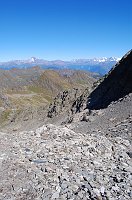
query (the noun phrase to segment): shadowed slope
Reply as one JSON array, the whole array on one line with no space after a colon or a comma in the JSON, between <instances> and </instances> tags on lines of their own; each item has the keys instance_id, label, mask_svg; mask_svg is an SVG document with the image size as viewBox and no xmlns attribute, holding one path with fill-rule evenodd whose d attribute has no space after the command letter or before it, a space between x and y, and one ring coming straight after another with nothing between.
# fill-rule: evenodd
<instances>
[{"instance_id":1,"label":"shadowed slope","mask_svg":"<svg viewBox=\"0 0 132 200\"><path fill-rule=\"evenodd\" d=\"M106 107L113 101L115 101L119 99L132 92L132 50L131 50L122 58L108 74L100 84L91 94L88 99L87 106L90 109L101 109Z\"/></svg>"}]
</instances>

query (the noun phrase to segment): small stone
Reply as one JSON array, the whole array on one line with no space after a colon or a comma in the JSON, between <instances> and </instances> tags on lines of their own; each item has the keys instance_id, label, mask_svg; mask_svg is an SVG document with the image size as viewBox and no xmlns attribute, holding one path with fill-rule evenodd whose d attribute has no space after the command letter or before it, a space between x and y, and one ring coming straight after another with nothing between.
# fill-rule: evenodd
<instances>
[{"instance_id":1,"label":"small stone","mask_svg":"<svg viewBox=\"0 0 132 200\"><path fill-rule=\"evenodd\" d=\"M78 192L78 196L82 199L83 199L83 191L79 191L81 192Z\"/></svg>"},{"instance_id":2,"label":"small stone","mask_svg":"<svg viewBox=\"0 0 132 200\"><path fill-rule=\"evenodd\" d=\"M58 199L59 197L59 192L57 191L52 195L51 199Z\"/></svg>"},{"instance_id":3,"label":"small stone","mask_svg":"<svg viewBox=\"0 0 132 200\"><path fill-rule=\"evenodd\" d=\"M100 190L101 194L103 194L104 196L105 188L102 186Z\"/></svg>"}]
</instances>

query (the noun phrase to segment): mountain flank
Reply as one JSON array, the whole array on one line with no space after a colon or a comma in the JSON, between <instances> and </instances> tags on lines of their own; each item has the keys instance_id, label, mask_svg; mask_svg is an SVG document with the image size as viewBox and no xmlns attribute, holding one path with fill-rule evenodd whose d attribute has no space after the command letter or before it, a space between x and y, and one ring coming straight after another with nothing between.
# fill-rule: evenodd
<instances>
[{"instance_id":1,"label":"mountain flank","mask_svg":"<svg viewBox=\"0 0 132 200\"><path fill-rule=\"evenodd\" d=\"M43 119L45 117L47 108L52 101L56 95L65 90L69 93L71 91L77 89L77 93L76 99L86 87L91 87L93 83L96 79L91 76L96 76L96 74L83 71L71 70L56 70L58 71L50 70L44 70L39 67L32 67L34 68L22 69L16 69L16 68L9 70L0 70L0 84L1 82L0 89L0 127L8 123L14 125L14 123L22 126L21 123L23 121L29 122L35 118L35 120L40 116L39 118Z\"/></svg>"},{"instance_id":2,"label":"mountain flank","mask_svg":"<svg viewBox=\"0 0 132 200\"><path fill-rule=\"evenodd\" d=\"M114 66L116 67L112 68L110 72L105 76L103 80L100 84L90 95L88 99L87 107L90 109L99 109L107 107L112 101L115 101L119 99L132 92L132 50L131 50Z\"/></svg>"},{"instance_id":3,"label":"mountain flank","mask_svg":"<svg viewBox=\"0 0 132 200\"><path fill-rule=\"evenodd\" d=\"M63 95L59 97L57 96L50 106L49 109L48 113L48 117L53 118L55 119L51 120L55 122L60 120L60 123L65 123L70 122L74 120L74 118L80 118L80 120L87 120L88 117L92 111L107 108L113 101L113 103L119 100L120 101L126 96L132 93L132 50L130 50L112 69L109 73L102 78L94 82L93 86L91 88L87 88L81 93L82 94L75 99L74 100L74 96L70 97L68 95L63 99ZM77 113L81 113L79 114L77 116ZM69 101L67 100L70 99Z\"/></svg>"}]
</instances>

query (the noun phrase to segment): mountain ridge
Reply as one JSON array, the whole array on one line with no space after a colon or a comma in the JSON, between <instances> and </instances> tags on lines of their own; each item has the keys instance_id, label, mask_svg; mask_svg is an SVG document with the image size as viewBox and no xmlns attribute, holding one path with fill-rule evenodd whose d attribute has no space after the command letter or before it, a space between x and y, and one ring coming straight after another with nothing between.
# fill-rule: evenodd
<instances>
[{"instance_id":1,"label":"mountain ridge","mask_svg":"<svg viewBox=\"0 0 132 200\"><path fill-rule=\"evenodd\" d=\"M88 105L87 105L89 109L99 109L107 107L112 101L115 101L121 98L130 93L132 93L132 50L131 50L125 54L122 58L110 71L104 78L103 80L97 88L90 94L89 99Z\"/></svg>"},{"instance_id":2,"label":"mountain ridge","mask_svg":"<svg viewBox=\"0 0 132 200\"><path fill-rule=\"evenodd\" d=\"M98 72L96 73L104 74L108 72L114 64L120 60L120 58L113 57L107 58L106 57L89 59L75 59L70 61L56 60L50 61L42 59L34 58L36 57L31 57L30 59L26 60L16 60L4 62L0 62L0 68L3 69L10 69L15 67L18 68L29 68L37 65L45 69L51 68L52 69L70 69L85 70L93 72Z\"/></svg>"}]
</instances>

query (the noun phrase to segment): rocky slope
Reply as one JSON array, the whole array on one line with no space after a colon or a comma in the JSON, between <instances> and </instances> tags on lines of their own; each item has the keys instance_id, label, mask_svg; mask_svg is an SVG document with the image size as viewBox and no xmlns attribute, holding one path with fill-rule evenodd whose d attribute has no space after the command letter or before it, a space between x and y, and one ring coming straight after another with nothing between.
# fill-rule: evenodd
<instances>
[{"instance_id":1,"label":"rocky slope","mask_svg":"<svg viewBox=\"0 0 132 200\"><path fill-rule=\"evenodd\" d=\"M131 135L131 128L126 121L123 121L114 127L109 127L110 132L109 136L104 134L103 130L96 126L94 130L88 129L85 132L77 130L70 130L73 128L78 127L74 124L70 127L62 126L58 126L50 124L45 125L34 131L14 132L13 134L9 133L0 133L0 162L0 177L2 181L0 183L0 200L8 199L27 200L32 199L36 200L41 199L45 200L51 199L66 200L64 199L89 200L130 200L132 196L131 191L131 174L132 170L131 161L131 149L130 140L122 138L124 131ZM131 125L132 121L132 118L129 118ZM119 134L115 138L115 132Z\"/></svg>"}]
</instances>

